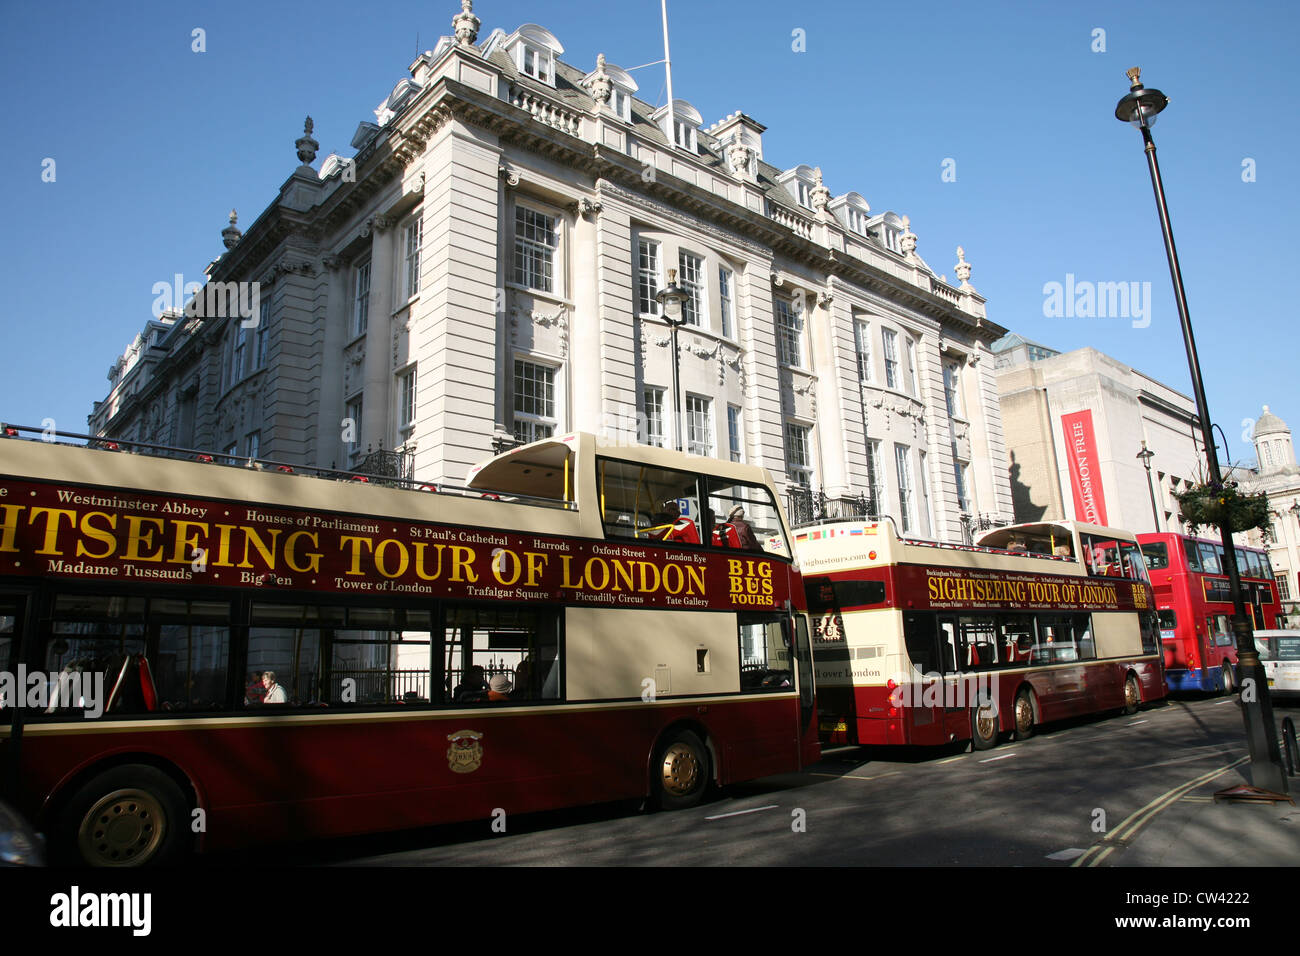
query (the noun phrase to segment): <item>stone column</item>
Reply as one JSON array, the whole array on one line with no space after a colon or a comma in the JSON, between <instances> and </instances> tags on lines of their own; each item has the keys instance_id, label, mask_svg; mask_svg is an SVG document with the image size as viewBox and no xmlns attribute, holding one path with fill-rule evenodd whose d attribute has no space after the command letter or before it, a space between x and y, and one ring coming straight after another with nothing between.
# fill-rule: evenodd
<instances>
[{"instance_id":1,"label":"stone column","mask_svg":"<svg viewBox=\"0 0 1300 956\"><path fill-rule=\"evenodd\" d=\"M376 215L369 223L372 239L371 272L371 291L363 370L363 407L357 437L362 454L378 448L381 442L390 446L389 421L391 365L389 356L392 316L398 297L403 295L403 277L397 270L397 231L391 218Z\"/></svg>"}]
</instances>

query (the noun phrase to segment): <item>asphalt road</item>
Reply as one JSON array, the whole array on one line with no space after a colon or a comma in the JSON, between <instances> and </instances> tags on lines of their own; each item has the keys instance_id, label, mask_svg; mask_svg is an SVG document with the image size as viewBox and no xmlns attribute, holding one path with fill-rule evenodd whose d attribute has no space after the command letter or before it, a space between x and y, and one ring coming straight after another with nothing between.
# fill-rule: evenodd
<instances>
[{"instance_id":1,"label":"asphalt road","mask_svg":"<svg viewBox=\"0 0 1300 956\"><path fill-rule=\"evenodd\" d=\"M509 817L503 833L492 832L491 821L278 848L277 862L293 865L431 866L500 865L652 865L957 866L1293 865L1300 862L1300 810L1287 804L1242 807L1213 805L1213 792L1247 780L1240 762L1246 752L1237 698L1183 697L1145 708L1134 717L1090 717L1051 725L1030 739L978 753L929 748L841 748L825 751L822 762L806 772L766 778L731 788L689 811L649 813L627 803ZM1257 832L1230 860L1216 857L1216 841L1194 839L1200 832L1220 827ZM1275 705L1277 720L1288 714L1300 724L1300 707ZM214 857L212 865L235 862L235 857Z\"/></svg>"}]
</instances>

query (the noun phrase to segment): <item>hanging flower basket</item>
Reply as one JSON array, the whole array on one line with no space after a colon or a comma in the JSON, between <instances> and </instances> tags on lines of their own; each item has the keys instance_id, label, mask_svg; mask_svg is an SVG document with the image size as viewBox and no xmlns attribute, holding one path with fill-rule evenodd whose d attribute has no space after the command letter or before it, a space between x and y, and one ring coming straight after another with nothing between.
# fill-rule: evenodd
<instances>
[{"instance_id":1,"label":"hanging flower basket","mask_svg":"<svg viewBox=\"0 0 1300 956\"><path fill-rule=\"evenodd\" d=\"M1248 495L1241 494L1235 482L1229 481L1220 486L1209 484L1199 484L1184 492L1174 494L1180 505L1182 520L1191 526L1192 534L1202 527L1218 528L1226 521L1230 530L1235 533L1253 529L1269 531L1269 512L1267 496L1263 493Z\"/></svg>"}]
</instances>

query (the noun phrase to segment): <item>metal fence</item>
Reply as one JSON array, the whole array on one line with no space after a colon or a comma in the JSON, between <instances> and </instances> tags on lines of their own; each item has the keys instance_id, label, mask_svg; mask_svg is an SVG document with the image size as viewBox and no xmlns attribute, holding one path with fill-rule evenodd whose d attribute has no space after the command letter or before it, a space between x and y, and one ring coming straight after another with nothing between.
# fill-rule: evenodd
<instances>
[{"instance_id":1,"label":"metal fence","mask_svg":"<svg viewBox=\"0 0 1300 956\"><path fill-rule=\"evenodd\" d=\"M875 505L870 496L864 493L854 496L829 497L823 492L800 486L793 486L786 493L786 511L792 527L797 527L826 521L873 520L879 517Z\"/></svg>"}]
</instances>

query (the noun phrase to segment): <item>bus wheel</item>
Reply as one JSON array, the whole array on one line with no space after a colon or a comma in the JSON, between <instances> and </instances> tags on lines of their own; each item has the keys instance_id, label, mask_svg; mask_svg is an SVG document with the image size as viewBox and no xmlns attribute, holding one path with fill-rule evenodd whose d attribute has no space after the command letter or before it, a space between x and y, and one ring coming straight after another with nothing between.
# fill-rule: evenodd
<instances>
[{"instance_id":1,"label":"bus wheel","mask_svg":"<svg viewBox=\"0 0 1300 956\"><path fill-rule=\"evenodd\" d=\"M141 765L125 765L106 772L92 779L75 794L61 816L60 837L65 855L91 866L142 866L175 863L186 853L188 804L180 789L167 775L152 767Z\"/></svg>"},{"instance_id":2,"label":"bus wheel","mask_svg":"<svg viewBox=\"0 0 1300 956\"><path fill-rule=\"evenodd\" d=\"M1126 680L1124 695L1124 707L1123 711L1125 715L1132 715L1137 713L1142 701L1139 683L1135 675L1129 674Z\"/></svg>"},{"instance_id":3,"label":"bus wheel","mask_svg":"<svg viewBox=\"0 0 1300 956\"><path fill-rule=\"evenodd\" d=\"M1235 690L1235 679L1232 666L1229 662L1225 660L1222 665L1221 670L1223 693L1224 696L1229 696L1233 694Z\"/></svg>"},{"instance_id":4,"label":"bus wheel","mask_svg":"<svg viewBox=\"0 0 1300 956\"><path fill-rule=\"evenodd\" d=\"M972 744L974 750L988 750L996 746L999 737L998 716L996 706L976 706L971 710Z\"/></svg>"},{"instance_id":5,"label":"bus wheel","mask_svg":"<svg viewBox=\"0 0 1300 956\"><path fill-rule=\"evenodd\" d=\"M1021 690L1017 695L1014 706L1014 739L1018 741L1026 740L1034 734L1034 712L1032 696L1031 692L1026 688Z\"/></svg>"},{"instance_id":6,"label":"bus wheel","mask_svg":"<svg viewBox=\"0 0 1300 956\"><path fill-rule=\"evenodd\" d=\"M685 809L699 804L707 787L709 776L709 761L708 752L698 737L690 731L679 731L659 750L652 765L652 788L655 804L665 810Z\"/></svg>"}]
</instances>

